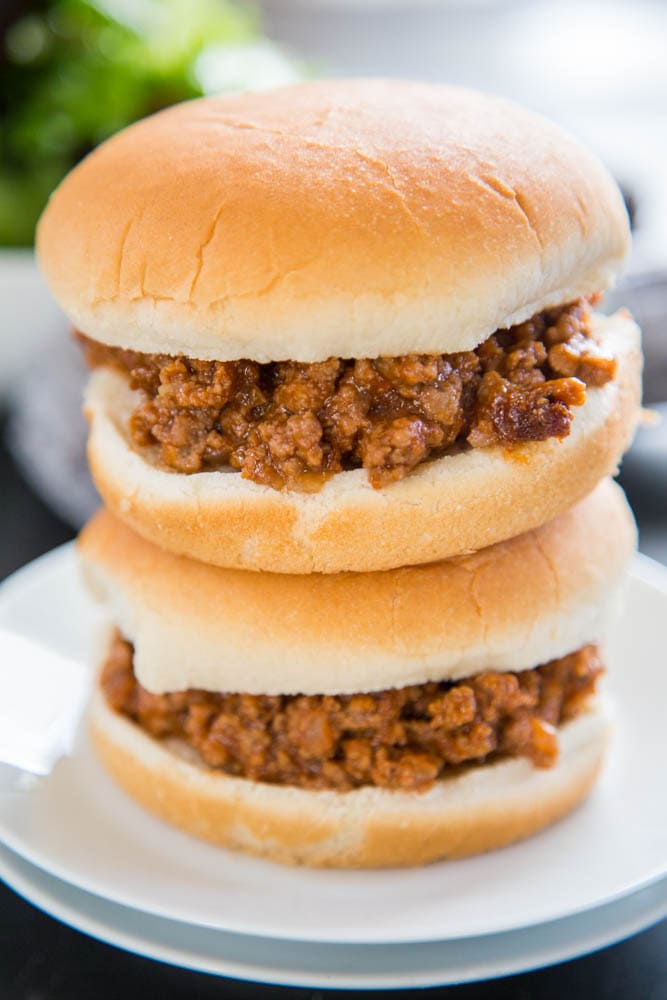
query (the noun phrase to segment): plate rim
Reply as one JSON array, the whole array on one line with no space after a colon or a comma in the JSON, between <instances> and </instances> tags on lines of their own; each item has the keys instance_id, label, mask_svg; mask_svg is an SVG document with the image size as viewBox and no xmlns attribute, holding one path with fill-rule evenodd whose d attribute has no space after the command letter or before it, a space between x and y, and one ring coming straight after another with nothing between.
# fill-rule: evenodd
<instances>
[{"instance_id":1,"label":"plate rim","mask_svg":"<svg viewBox=\"0 0 667 1000\"><path fill-rule=\"evenodd\" d=\"M217 956L204 962L189 948L157 943L149 937L138 940L116 925L109 934L109 917L84 915L70 902L59 900L56 887L63 886L76 900L107 910L109 906L121 911L132 908L104 899L63 881L26 861L7 848L0 845L0 875L14 892L46 914L93 939L147 959L209 975L282 986L368 990L422 988L486 981L550 967L592 954L637 935L667 919L667 877L663 880L661 893L657 892L660 883L639 890L621 899L569 917L522 929L467 939L467 945L482 948L494 937L502 942L503 960L482 959L475 965L468 960L447 969L447 964L427 972L365 971L356 979L354 972L288 970ZM267 940L294 948L344 951L350 949L377 950L381 962L380 945L329 944L271 939L185 924L197 932L229 940L233 948L241 937L260 947ZM657 901L650 899L638 915L617 917L613 927L582 932L579 926L584 920L598 920L648 894L658 895ZM507 938L525 938L533 931L547 931L547 941L531 955L530 947L519 956L507 959ZM141 913L158 933L160 924L182 926L184 922ZM424 947L454 950L457 941L423 942ZM568 932L567 943L555 941L553 930ZM16 875L16 863L29 869L30 875ZM34 879L53 884L51 890L35 886ZM415 945L405 943L398 948L411 950Z\"/></svg>"}]
</instances>

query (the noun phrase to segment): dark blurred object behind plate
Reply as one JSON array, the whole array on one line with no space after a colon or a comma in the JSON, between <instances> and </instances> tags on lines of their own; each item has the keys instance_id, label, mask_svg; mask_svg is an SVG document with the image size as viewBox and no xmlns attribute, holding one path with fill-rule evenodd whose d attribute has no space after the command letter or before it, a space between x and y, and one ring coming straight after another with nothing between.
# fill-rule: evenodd
<instances>
[{"instance_id":1,"label":"dark blurred object behind plate","mask_svg":"<svg viewBox=\"0 0 667 1000\"><path fill-rule=\"evenodd\" d=\"M667 402L667 272L660 271L633 275L622 280L618 286L606 295L604 306L606 312L612 312L621 307L627 308L634 316L642 330L645 359L644 382L644 401L646 405Z\"/></svg>"},{"instance_id":2,"label":"dark blurred object behind plate","mask_svg":"<svg viewBox=\"0 0 667 1000\"><path fill-rule=\"evenodd\" d=\"M648 418L639 429L633 446L624 459L620 479L635 512L640 526L640 548L663 562L667 562L667 272L658 271L637 274L627 277L605 299L605 312L624 306L633 314L642 330L645 360L644 373L644 403L649 411Z\"/></svg>"},{"instance_id":3,"label":"dark blurred object behind plate","mask_svg":"<svg viewBox=\"0 0 667 1000\"><path fill-rule=\"evenodd\" d=\"M82 412L82 395L86 372L79 349L69 336L50 342L35 358L29 370L15 382L9 401L8 445L26 481L63 520L78 529L100 504L87 468L85 450L87 427Z\"/></svg>"}]
</instances>

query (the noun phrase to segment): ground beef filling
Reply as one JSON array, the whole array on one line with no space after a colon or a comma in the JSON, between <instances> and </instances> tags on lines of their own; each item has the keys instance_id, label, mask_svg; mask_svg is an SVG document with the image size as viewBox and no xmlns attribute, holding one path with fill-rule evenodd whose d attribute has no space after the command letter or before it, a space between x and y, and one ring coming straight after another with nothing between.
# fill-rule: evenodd
<instances>
[{"instance_id":1,"label":"ground beef filling","mask_svg":"<svg viewBox=\"0 0 667 1000\"><path fill-rule=\"evenodd\" d=\"M184 739L210 767L250 780L315 789L348 790L367 785L406 790L425 790L439 778L502 756L526 756L539 768L554 765L558 754L557 725L578 714L593 691L602 667L597 649L592 645L531 670L514 673L487 671L454 683L432 683L366 694L327 696L267 696L240 694L216 694L198 690L162 695L151 694L138 683L133 670L133 646L116 633L102 673L101 685L110 707L133 720L154 737Z\"/></svg>"},{"instance_id":2,"label":"ground beef filling","mask_svg":"<svg viewBox=\"0 0 667 1000\"><path fill-rule=\"evenodd\" d=\"M472 352L349 360L332 358L320 363L281 362L261 365L253 361L216 362L140 353L109 347L80 336L90 365L111 365L129 374L131 387L143 391L143 399L129 420L132 439L139 447L157 446L162 466L188 474L230 466L248 479L278 489L317 490L334 472L363 466L376 489L400 479L419 464L457 447L481 447L498 443L507 446L569 434L573 408L584 404L587 386L601 386L615 375L615 361L603 355L590 331L590 304L583 300L564 307L548 310L517 326L496 332Z\"/></svg>"}]
</instances>

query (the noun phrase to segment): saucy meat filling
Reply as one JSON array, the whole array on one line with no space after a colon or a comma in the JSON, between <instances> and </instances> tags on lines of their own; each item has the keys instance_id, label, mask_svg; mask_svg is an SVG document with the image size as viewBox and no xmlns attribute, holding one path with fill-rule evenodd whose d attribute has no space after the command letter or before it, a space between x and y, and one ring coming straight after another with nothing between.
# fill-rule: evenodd
<instances>
[{"instance_id":1,"label":"saucy meat filling","mask_svg":"<svg viewBox=\"0 0 667 1000\"><path fill-rule=\"evenodd\" d=\"M194 689L162 695L151 694L139 684L133 671L133 646L116 632L101 677L101 686L109 705L158 739L175 738L186 741L207 765L232 775L268 783L344 791L367 785L406 790L426 790L440 777L452 774L463 766L482 764L502 756L526 756L538 767L553 766L558 756L557 726L581 712L603 669L597 648L591 645L536 668L515 673L487 671L456 682L431 683L365 694L277 696L213 693Z\"/></svg>"},{"instance_id":2,"label":"saucy meat filling","mask_svg":"<svg viewBox=\"0 0 667 1000\"><path fill-rule=\"evenodd\" d=\"M523 442L566 437L573 419L572 408L584 403L587 387L603 385L615 376L615 360L604 355L591 333L589 303L585 300L541 312L522 324L496 332L472 352L348 360L333 358L317 363L282 362L262 364L247 360L222 362L141 353L109 347L80 335L89 364L112 366L128 374L131 386L144 394L130 420L130 434L137 447L156 446L162 466L186 474L232 466L246 478L277 489L317 490L335 472L363 466L376 489L402 478L423 461L441 456L454 447L481 447L499 443L507 447Z\"/></svg>"}]
</instances>

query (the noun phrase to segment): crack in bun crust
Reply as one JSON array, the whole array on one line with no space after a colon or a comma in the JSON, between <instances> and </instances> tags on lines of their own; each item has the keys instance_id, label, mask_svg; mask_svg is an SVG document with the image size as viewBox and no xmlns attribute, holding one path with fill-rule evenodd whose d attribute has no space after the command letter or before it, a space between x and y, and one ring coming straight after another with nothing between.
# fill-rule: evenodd
<instances>
[{"instance_id":1,"label":"crack in bun crust","mask_svg":"<svg viewBox=\"0 0 667 1000\"><path fill-rule=\"evenodd\" d=\"M468 351L496 330L518 323L542 310L602 291L613 282L629 247L628 220L618 188L599 160L553 123L501 99L456 87L387 80L319 81L268 92L214 97L178 105L134 125L100 146L73 170L54 193L40 223L36 240L41 267L54 295L76 327L100 342L150 353L182 354L205 360L320 361L330 357L359 358Z\"/></svg>"}]
</instances>

